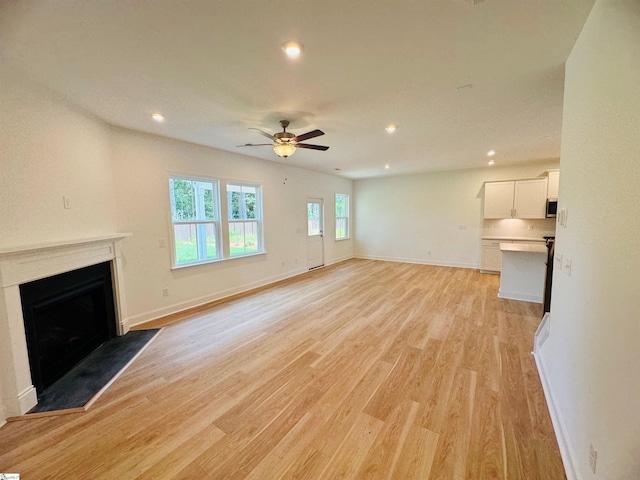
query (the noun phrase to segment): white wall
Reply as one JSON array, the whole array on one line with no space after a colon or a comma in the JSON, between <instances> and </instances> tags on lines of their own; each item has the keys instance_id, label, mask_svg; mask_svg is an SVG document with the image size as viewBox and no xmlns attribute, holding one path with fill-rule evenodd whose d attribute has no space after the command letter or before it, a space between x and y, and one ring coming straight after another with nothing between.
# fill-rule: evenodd
<instances>
[{"instance_id":1,"label":"white wall","mask_svg":"<svg viewBox=\"0 0 640 480\"><path fill-rule=\"evenodd\" d=\"M489 181L531 178L541 175L546 169L558 169L558 162L546 162L517 167L494 167L359 180L354 181L355 207L355 252L358 257L465 267L470 268L479 268L483 230L482 204L483 198L483 182ZM527 229L525 224L515 220L510 229L504 226L504 222L495 222L501 234L508 230L516 233L518 229ZM538 229L548 229L549 221L535 221ZM542 236L543 231L536 231L537 236Z\"/></svg>"},{"instance_id":2,"label":"white wall","mask_svg":"<svg viewBox=\"0 0 640 480\"><path fill-rule=\"evenodd\" d=\"M108 126L49 91L3 67L0 75L0 248L101 236L121 232L134 233L123 242L125 298L129 325L306 271L306 196L322 197L325 201L325 263L329 264L352 257L352 240L334 242L334 196L335 192L352 194L352 180L296 168ZM158 239L170 236L168 183L168 171L197 175L206 175L262 183L267 254L172 271L169 248L159 248ZM0 383L0 425L4 422L6 413L2 395L8 392ZM71 208L64 209L64 196L70 198ZM170 297L162 297L162 288L169 288Z\"/></svg>"},{"instance_id":3,"label":"white wall","mask_svg":"<svg viewBox=\"0 0 640 480\"><path fill-rule=\"evenodd\" d=\"M69 104L54 94L5 69L0 77L2 113L0 117L1 160L0 165L0 247L97 236L129 231L135 235L124 241L126 302L131 324L306 271L306 196L322 197L325 201L325 264L352 257L352 240L335 242L334 198L335 192L353 194L351 180L221 151L109 126ZM261 183L263 187L266 255L171 271L170 248L159 248L159 238L168 240L170 235L168 185L168 172L210 176ZM72 208L64 209L63 196L70 198ZM162 288L169 288L170 297L162 297Z\"/></svg>"},{"instance_id":4,"label":"white wall","mask_svg":"<svg viewBox=\"0 0 640 480\"><path fill-rule=\"evenodd\" d=\"M126 130L113 129L112 144L117 184L119 230L134 234L123 242L124 269L130 325L268 283L306 271L306 201L308 196L323 198L325 203L325 265L352 257L352 240L335 242L334 196L336 192L352 194L352 180L250 158L242 155ZM266 255L253 256L175 270L171 270L170 248L159 248L159 239L169 240L171 233L168 179L169 172L261 183L263 187L263 194ZM162 288L169 288L169 297L162 297Z\"/></svg>"},{"instance_id":5,"label":"white wall","mask_svg":"<svg viewBox=\"0 0 640 480\"><path fill-rule=\"evenodd\" d=\"M111 164L108 127L36 85L2 67L0 71L0 209L0 247L42 243L58 240L92 237L115 232L117 227L112 164ZM13 392L10 386L0 384L0 425L4 424L7 414L6 406L14 403L16 399L7 397ZM4 335L0 340L0 348L4 353L13 351L10 338ZM64 209L63 195L71 200L71 209ZM9 368L9 362L4 361L0 368Z\"/></svg>"},{"instance_id":6,"label":"white wall","mask_svg":"<svg viewBox=\"0 0 640 480\"><path fill-rule=\"evenodd\" d=\"M2 110L0 117L0 246L21 245L53 240L98 236L116 231L116 211L114 202L113 175L110 152L108 127L48 92L3 68L0 71L0 103ZM67 196L72 204L70 209L64 209L63 196Z\"/></svg>"},{"instance_id":7,"label":"white wall","mask_svg":"<svg viewBox=\"0 0 640 480\"><path fill-rule=\"evenodd\" d=\"M557 229L556 253L572 259L571 277L555 269L552 295L550 336L542 348L538 358L555 411L561 440L564 444L570 479L633 480L640 478L640 199L640 3L636 0L598 0L567 63L562 146L562 167L559 207L568 209L567 227ZM590 442L598 452L596 475L592 475L588 462Z\"/></svg>"}]
</instances>

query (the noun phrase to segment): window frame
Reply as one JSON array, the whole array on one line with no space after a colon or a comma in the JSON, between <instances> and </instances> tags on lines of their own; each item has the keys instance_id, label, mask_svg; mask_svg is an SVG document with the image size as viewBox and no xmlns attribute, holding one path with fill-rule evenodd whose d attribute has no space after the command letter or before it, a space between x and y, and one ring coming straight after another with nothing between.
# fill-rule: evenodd
<instances>
[{"instance_id":1,"label":"window frame","mask_svg":"<svg viewBox=\"0 0 640 480\"><path fill-rule=\"evenodd\" d=\"M350 195L345 193L338 193L336 192L334 196L334 204L335 226L334 237L335 241L340 241L349 240L351 231L350 224ZM338 216L338 196L344 197L345 201L345 216ZM339 220L345 220L345 236L341 237L338 237L338 233L339 229L338 224Z\"/></svg>"},{"instance_id":2,"label":"window frame","mask_svg":"<svg viewBox=\"0 0 640 480\"><path fill-rule=\"evenodd\" d=\"M222 221L219 198L220 184L218 179L206 177L180 174L171 174L168 176L169 196L169 214L171 226L170 231L170 236L172 268L182 268L190 266L219 261L222 257L223 251L221 241ZM171 188L171 180L182 180L194 182L208 183L212 185L213 219L174 220L174 203L173 199L174 195ZM176 225L196 225L213 225L214 229L214 239L216 247L216 256L212 258L199 259L195 261L182 263L177 263L177 250L175 229ZM198 237L196 237L196 244L197 246Z\"/></svg>"},{"instance_id":3,"label":"window frame","mask_svg":"<svg viewBox=\"0 0 640 480\"><path fill-rule=\"evenodd\" d=\"M262 184L254 182L217 178L199 175L169 172L167 178L167 185L169 189L169 222L171 254L171 269L173 270L248 257L258 255L266 254L264 234L264 220L263 213ZM227 200L227 185L242 186L248 186L256 188L256 205L254 209L257 219L235 220L239 222L257 222L256 230L258 251L232 256L230 250L229 224L235 221L229 219ZM173 179L209 183L213 185L213 205L214 211L213 220L174 220L174 194L170 185ZM215 232L216 257L177 264L177 259L175 225L198 225L200 224L213 224Z\"/></svg>"},{"instance_id":4,"label":"window frame","mask_svg":"<svg viewBox=\"0 0 640 480\"><path fill-rule=\"evenodd\" d=\"M264 245L263 220L262 185L257 183L242 181L237 181L229 180L224 182L226 206L225 219L225 238L226 240L225 259L230 259L241 258L265 253ZM237 187L246 187L255 188L255 205L254 210L255 218L251 219L231 219L228 205L228 189L229 185ZM235 224L245 224L248 223L256 223L256 237L257 251L242 254L232 255L231 250L230 229L230 225Z\"/></svg>"}]
</instances>

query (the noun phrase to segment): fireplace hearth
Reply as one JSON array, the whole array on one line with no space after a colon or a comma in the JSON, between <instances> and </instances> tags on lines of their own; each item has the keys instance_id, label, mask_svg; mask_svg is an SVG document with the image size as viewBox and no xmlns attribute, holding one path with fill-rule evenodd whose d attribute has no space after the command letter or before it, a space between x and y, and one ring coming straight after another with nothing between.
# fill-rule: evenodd
<instances>
[{"instance_id":1,"label":"fireplace hearth","mask_svg":"<svg viewBox=\"0 0 640 480\"><path fill-rule=\"evenodd\" d=\"M38 396L49 386L69 371L99 346L115 336L115 316L110 261L19 285L20 290L31 374Z\"/></svg>"}]
</instances>

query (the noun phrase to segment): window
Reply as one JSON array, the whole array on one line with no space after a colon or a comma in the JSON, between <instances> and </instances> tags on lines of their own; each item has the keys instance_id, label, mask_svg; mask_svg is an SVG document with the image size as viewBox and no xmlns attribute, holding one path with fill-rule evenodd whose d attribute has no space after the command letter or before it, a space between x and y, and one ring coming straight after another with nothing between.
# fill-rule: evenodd
<instances>
[{"instance_id":1,"label":"window","mask_svg":"<svg viewBox=\"0 0 640 480\"><path fill-rule=\"evenodd\" d=\"M335 194L335 215L336 221L335 236L336 240L349 239L349 194Z\"/></svg>"},{"instance_id":2,"label":"window","mask_svg":"<svg viewBox=\"0 0 640 480\"><path fill-rule=\"evenodd\" d=\"M255 185L249 185L233 184L229 183L226 188L227 192L227 201L229 236L229 248L231 257L256 253L262 251L260 230L261 232L261 205L259 191L260 187Z\"/></svg>"},{"instance_id":3,"label":"window","mask_svg":"<svg viewBox=\"0 0 640 480\"><path fill-rule=\"evenodd\" d=\"M230 183L215 179L195 178L172 176L169 180L174 253L174 266L179 267L263 252L261 190L261 185ZM220 192L227 192L227 204L221 202ZM228 237L228 243L223 238Z\"/></svg>"},{"instance_id":4,"label":"window","mask_svg":"<svg viewBox=\"0 0 640 480\"><path fill-rule=\"evenodd\" d=\"M321 215L321 205L320 201L308 201L307 206L308 236L318 236L322 234L320 225Z\"/></svg>"},{"instance_id":5,"label":"window","mask_svg":"<svg viewBox=\"0 0 640 480\"><path fill-rule=\"evenodd\" d=\"M218 182L214 180L172 177L169 181L170 191L171 211L175 252L175 266L214 260L220 257L219 239L220 225L219 219Z\"/></svg>"}]
</instances>

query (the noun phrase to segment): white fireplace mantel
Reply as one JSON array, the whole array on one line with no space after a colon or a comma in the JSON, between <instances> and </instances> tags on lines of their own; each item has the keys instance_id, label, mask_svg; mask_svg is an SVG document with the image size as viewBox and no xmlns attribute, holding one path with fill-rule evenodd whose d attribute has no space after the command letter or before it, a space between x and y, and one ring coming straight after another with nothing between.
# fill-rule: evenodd
<instances>
[{"instance_id":1,"label":"white fireplace mantel","mask_svg":"<svg viewBox=\"0 0 640 480\"><path fill-rule=\"evenodd\" d=\"M9 417L24 414L37 404L37 396L31 378L19 285L24 283L40 279L107 261L111 261L115 309L118 335L124 335L127 330L121 251L119 242L132 234L120 233L101 237L59 241L45 244L0 248L0 426Z\"/></svg>"}]
</instances>

